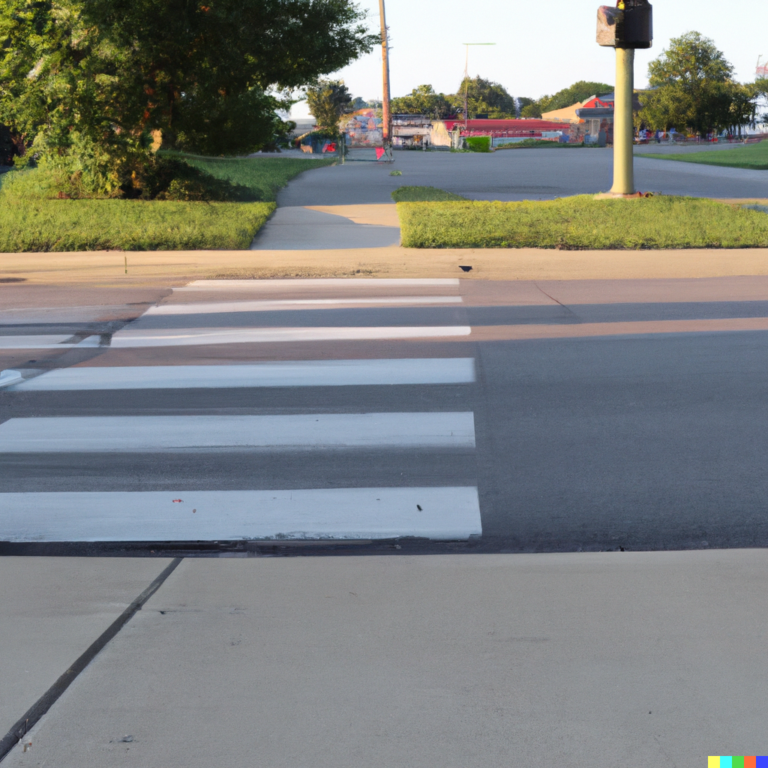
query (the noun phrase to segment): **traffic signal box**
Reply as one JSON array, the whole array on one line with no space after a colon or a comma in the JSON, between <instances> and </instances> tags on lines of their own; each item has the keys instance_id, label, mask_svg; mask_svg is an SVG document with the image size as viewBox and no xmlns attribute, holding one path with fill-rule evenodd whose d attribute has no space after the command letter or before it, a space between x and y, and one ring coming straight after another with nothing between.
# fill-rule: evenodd
<instances>
[{"instance_id":1,"label":"traffic signal box","mask_svg":"<svg viewBox=\"0 0 768 768\"><path fill-rule=\"evenodd\" d=\"M602 6L598 9L597 26L597 41L600 46L629 49L646 49L651 47L653 38L652 7L648 0L620 0L616 7L608 6Z\"/></svg>"}]
</instances>

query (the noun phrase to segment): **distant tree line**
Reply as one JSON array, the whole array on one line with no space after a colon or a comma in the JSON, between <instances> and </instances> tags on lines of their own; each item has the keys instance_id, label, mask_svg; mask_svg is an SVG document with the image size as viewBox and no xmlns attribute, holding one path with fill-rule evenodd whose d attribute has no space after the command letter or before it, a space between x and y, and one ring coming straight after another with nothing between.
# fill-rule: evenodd
<instances>
[{"instance_id":1,"label":"distant tree line","mask_svg":"<svg viewBox=\"0 0 768 768\"><path fill-rule=\"evenodd\" d=\"M650 90L641 96L643 107L635 116L635 126L658 130L674 130L700 135L727 130L738 132L745 126L753 126L766 118L758 113L759 98L768 94L768 82L764 79L744 84L734 81L734 68L711 40L694 31L671 40L669 46L649 66L649 78Z\"/></svg>"},{"instance_id":2,"label":"distant tree line","mask_svg":"<svg viewBox=\"0 0 768 768\"><path fill-rule=\"evenodd\" d=\"M466 93L466 98L469 117L473 118L480 113L492 118L515 118L517 114L517 107L515 98L501 84L479 77L463 79L455 94L436 93L431 85L420 85L408 95L392 99L391 107L393 114L424 114L436 119L444 119L452 115L463 114Z\"/></svg>"},{"instance_id":3,"label":"distant tree line","mask_svg":"<svg viewBox=\"0 0 768 768\"><path fill-rule=\"evenodd\" d=\"M443 119L452 115L463 114L466 89L467 97L468 116L473 119L479 114L484 114L491 118L541 117L542 112L564 108L595 95L610 93L611 85L581 81L550 96L546 96L536 100L526 97L514 98L501 84L479 77L462 80L457 93L448 95L435 92L431 85L419 85L409 95L392 99L392 113L413 114L426 114L438 119Z\"/></svg>"},{"instance_id":4,"label":"distant tree line","mask_svg":"<svg viewBox=\"0 0 768 768\"><path fill-rule=\"evenodd\" d=\"M643 107L635 116L635 124L654 130L675 130L699 135L726 130L739 131L742 127L768 121L768 115L759 113L759 99L768 97L768 79L764 78L743 85L734 80L734 68L712 41L695 31L671 40L669 46L649 66L649 89L639 96ZM409 94L392 100L392 111L396 113L429 115L437 119L463 114L466 87L468 94L468 117L473 118L480 113L492 118L540 118L545 113L566 108L595 96L604 96L613 92L614 86L603 82L580 81L553 94L538 98L520 97L515 99L501 84L479 77L462 82L455 94L437 93L430 84L418 86Z\"/></svg>"}]
</instances>

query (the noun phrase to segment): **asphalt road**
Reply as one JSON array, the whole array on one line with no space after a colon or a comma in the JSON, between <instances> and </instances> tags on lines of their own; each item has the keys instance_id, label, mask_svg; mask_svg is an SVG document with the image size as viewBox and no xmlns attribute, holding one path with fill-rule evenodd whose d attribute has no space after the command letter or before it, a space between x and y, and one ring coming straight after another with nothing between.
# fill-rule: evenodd
<instances>
[{"instance_id":1,"label":"asphalt road","mask_svg":"<svg viewBox=\"0 0 768 768\"><path fill-rule=\"evenodd\" d=\"M557 149L500 150L491 154L406 151L395 152L395 166L370 162L355 162L323 168L300 176L282 191L277 199L281 207L391 203L391 192L402 186L435 186L473 199L510 201L529 199L546 199L581 194L591 194L608 191L612 183L613 158L611 149L576 149ZM635 166L636 188L645 192L718 198L768 198L768 172L682 163L641 157L659 149L653 145L637 148ZM392 169L402 171L402 176L389 176Z\"/></svg>"},{"instance_id":2,"label":"asphalt road","mask_svg":"<svg viewBox=\"0 0 768 768\"><path fill-rule=\"evenodd\" d=\"M212 282L190 290L144 289L98 298L87 291L72 295L78 304L34 312L34 287L24 289L25 312L4 310L1 368L19 370L27 381L0 390L1 541L17 543L3 551L23 551L65 540L96 549L115 542L195 541L328 539L389 540L405 537L402 546L433 548L458 539L478 551L559 551L767 546L765 453L768 449L765 367L768 346L768 277L691 280L565 281L290 281Z\"/></svg>"}]
</instances>

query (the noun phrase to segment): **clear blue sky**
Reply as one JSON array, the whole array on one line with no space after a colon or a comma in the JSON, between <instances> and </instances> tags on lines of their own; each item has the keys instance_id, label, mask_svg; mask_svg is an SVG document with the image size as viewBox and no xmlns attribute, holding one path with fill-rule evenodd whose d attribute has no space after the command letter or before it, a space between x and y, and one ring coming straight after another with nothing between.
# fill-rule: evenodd
<instances>
[{"instance_id":1,"label":"clear blue sky","mask_svg":"<svg viewBox=\"0 0 768 768\"><path fill-rule=\"evenodd\" d=\"M537 97L555 92L581 79L613 83L614 51L598 47L595 41L596 11L602 0L559 0L520 2L516 0L386 0L387 20L390 28L392 96L404 95L417 85L429 83L438 91L456 92L464 70L464 42L495 42L495 47L470 48L469 75L478 75L502 83L513 96ZM768 56L768 3L763 0L731 0L727 2L708 0L654 0L654 48L636 53L636 85L645 84L648 62L659 55L670 39L693 29L712 39L735 67L737 80L752 81L758 55ZM366 98L381 98L381 50L378 46L373 52L333 75L344 79L352 94ZM359 5L368 12L371 26L378 28L378 0L360 0ZM304 103L295 106L292 114L301 118L308 114Z\"/></svg>"}]
</instances>

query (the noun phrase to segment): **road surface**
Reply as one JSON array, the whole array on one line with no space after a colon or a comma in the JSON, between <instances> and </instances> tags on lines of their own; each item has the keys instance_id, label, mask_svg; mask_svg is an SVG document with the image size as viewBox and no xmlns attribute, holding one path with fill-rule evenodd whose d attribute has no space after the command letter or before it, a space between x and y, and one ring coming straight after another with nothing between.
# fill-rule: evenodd
<instances>
[{"instance_id":1,"label":"road surface","mask_svg":"<svg viewBox=\"0 0 768 768\"><path fill-rule=\"evenodd\" d=\"M478 551L559 551L766 546L768 535L763 458L768 447L768 411L765 406L765 359L768 341L768 277L687 280L576 281L388 280L197 281L176 289L143 289L124 304L81 306L6 311L0 349L5 371L18 371L24 380L0 389L1 540L32 548L55 542L75 542L94 551L113 542L230 542L314 540L403 541L410 547L457 541Z\"/></svg>"}]
</instances>

